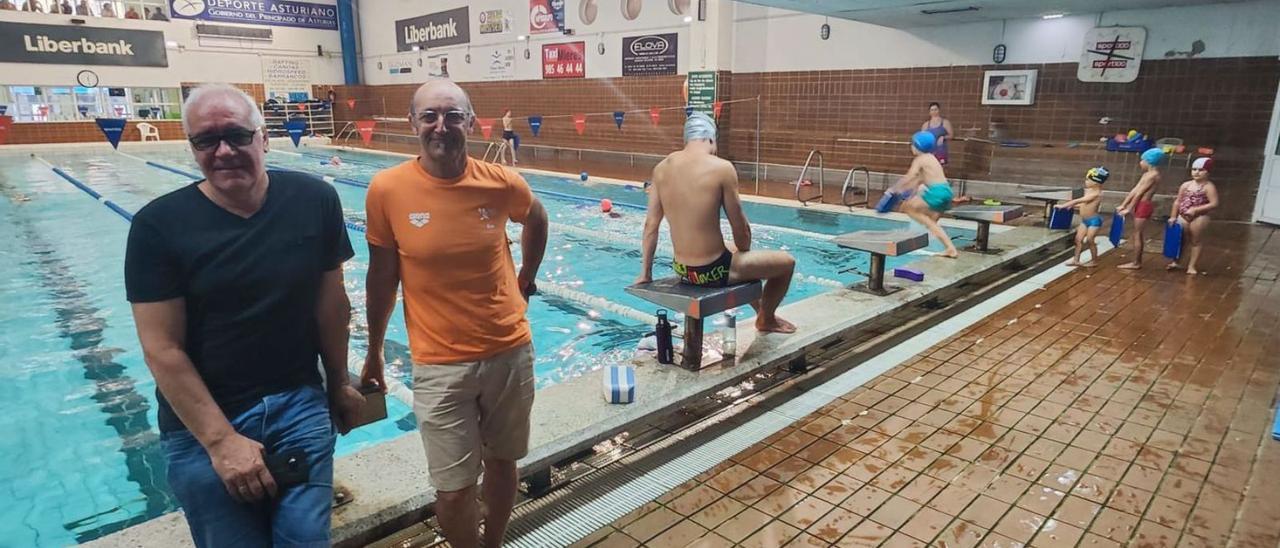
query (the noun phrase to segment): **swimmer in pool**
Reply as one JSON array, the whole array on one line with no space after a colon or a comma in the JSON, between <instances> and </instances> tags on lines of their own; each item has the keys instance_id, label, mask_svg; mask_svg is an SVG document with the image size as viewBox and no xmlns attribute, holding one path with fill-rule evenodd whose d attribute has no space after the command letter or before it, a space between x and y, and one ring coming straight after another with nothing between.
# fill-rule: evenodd
<instances>
[{"instance_id":1,"label":"swimmer in pool","mask_svg":"<svg viewBox=\"0 0 1280 548\"><path fill-rule=\"evenodd\" d=\"M1079 206L1079 211L1082 222L1078 225L1075 240L1075 254L1073 260L1067 263L1067 266L1081 266L1089 268L1097 266L1098 253L1096 243L1096 236L1104 223L1099 211L1102 194L1102 185L1109 177L1109 172L1103 165L1089 169L1086 174L1085 181L1085 191L1082 197L1065 202L1056 206L1060 209L1068 209ZM1080 263L1083 250L1086 246L1090 249L1092 259L1087 263Z\"/></svg>"},{"instance_id":2,"label":"swimmer in pool","mask_svg":"<svg viewBox=\"0 0 1280 548\"><path fill-rule=\"evenodd\" d=\"M1160 165L1164 162L1166 156L1163 150L1155 147L1142 153L1139 165L1144 171L1139 181L1117 208L1116 212L1123 216L1133 212L1133 229L1130 235L1133 246L1133 260L1117 267L1123 269L1135 270L1141 268L1145 242L1144 227L1155 211L1154 196L1161 179Z\"/></svg>"},{"instance_id":3,"label":"swimmer in pool","mask_svg":"<svg viewBox=\"0 0 1280 548\"><path fill-rule=\"evenodd\" d=\"M329 159L329 165L333 167L343 167L343 162L340 157L335 155Z\"/></svg>"},{"instance_id":4,"label":"swimmer in pool","mask_svg":"<svg viewBox=\"0 0 1280 548\"><path fill-rule=\"evenodd\" d=\"M940 256L952 258L958 257L958 251L949 237L937 222L941 214L952 207L953 193L947 180L941 164L931 152L936 147L936 137L928 132L922 131L914 134L911 139L911 149L915 157L905 175L888 193L893 194L901 205L898 209L923 226L938 240L944 244L945 250Z\"/></svg>"},{"instance_id":5,"label":"swimmer in pool","mask_svg":"<svg viewBox=\"0 0 1280 548\"><path fill-rule=\"evenodd\" d=\"M1185 182L1180 186L1177 197L1171 210L1169 223L1180 223L1185 231L1184 245L1190 245L1186 273L1190 275L1200 274L1197 265L1205 232L1209 224L1210 218L1208 214L1219 205L1219 197L1214 183L1208 178L1214 161L1208 157L1197 158L1192 164L1191 173L1192 179ZM1177 261L1173 261L1165 268L1173 270L1181 268Z\"/></svg>"},{"instance_id":6,"label":"swimmer in pool","mask_svg":"<svg viewBox=\"0 0 1280 548\"><path fill-rule=\"evenodd\" d=\"M664 217L668 220L674 253L673 269L684 284L719 287L756 280L765 280L762 298L750 304L756 311L756 329L765 332L793 333L797 328L775 314L788 289L795 265L795 259L787 252L768 250L752 250L751 230L739 197L737 172L731 163L716 156L717 127L708 115L696 112L688 117L684 127L684 148L669 155L654 168L642 244L642 271L635 283L652 282L652 266L657 247L660 225ZM723 208L732 230L733 244L728 244L721 233L720 213Z\"/></svg>"}]
</instances>

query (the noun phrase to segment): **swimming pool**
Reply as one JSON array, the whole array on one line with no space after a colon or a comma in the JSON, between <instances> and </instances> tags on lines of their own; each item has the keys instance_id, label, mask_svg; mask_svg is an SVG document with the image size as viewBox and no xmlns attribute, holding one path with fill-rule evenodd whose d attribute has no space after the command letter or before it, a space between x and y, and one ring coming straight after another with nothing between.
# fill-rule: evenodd
<instances>
[{"instance_id":1,"label":"swimming pool","mask_svg":"<svg viewBox=\"0 0 1280 548\"><path fill-rule=\"evenodd\" d=\"M0 239L0 300L7 310L0 323L0 428L11 434L0 440L0 455L9 465L0 471L0 491L12 501L33 501L0 507L0 537L17 545L61 545L91 539L174 509L164 481L164 464L156 443L154 385L139 350L123 288L123 256L128 224L24 152L0 152L0 213L6 237ZM539 387L627 358L651 326L645 320L655 307L622 291L637 275L644 195L639 189L609 184L586 185L571 179L531 174L527 177L552 216L551 237L539 281L545 295L531 301L529 314L534 331ZM826 211L746 203L758 248L786 249L797 256L799 274L786 301L793 302L861 278L844 268L866 269L867 255L835 248L825 238L854 229L883 230L905 226L901 221ZM103 146L46 149L40 155L130 211L190 181L188 177L148 165L145 160L197 173L185 148L171 145L123 147L130 155L118 154ZM267 156L272 165L365 183L377 170L401 161L389 156L341 152L349 166L340 169L324 168L317 153L301 149L304 154L276 152ZM350 364L357 368L364 354L363 281L368 255L359 231L351 230L357 256L346 265L347 285L355 311ZM339 439L340 456L415 429L409 407L389 397L389 419ZM407 383L409 362L401 312L397 310L388 332L388 373ZM363 218L364 188L336 183L347 217L358 226ZM600 215L596 203L610 197L623 215L617 219ZM669 273L669 246L660 246L655 277ZM890 265L912 260L905 257L890 261Z\"/></svg>"}]
</instances>

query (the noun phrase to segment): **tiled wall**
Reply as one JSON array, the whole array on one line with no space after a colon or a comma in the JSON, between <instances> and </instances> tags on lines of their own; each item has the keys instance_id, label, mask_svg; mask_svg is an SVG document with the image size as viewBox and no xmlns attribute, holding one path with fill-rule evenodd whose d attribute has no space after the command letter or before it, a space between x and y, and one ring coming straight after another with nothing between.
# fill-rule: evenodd
<instances>
[{"instance_id":1,"label":"tiled wall","mask_svg":"<svg viewBox=\"0 0 1280 548\"><path fill-rule=\"evenodd\" d=\"M75 122L15 123L11 127L6 144L31 144L87 142L105 142L105 136L94 121L76 121ZM180 120L148 120L147 122L157 127L161 140L180 140L185 138ZM126 124L121 141L140 141L140 135L135 122L131 120Z\"/></svg>"}]
</instances>

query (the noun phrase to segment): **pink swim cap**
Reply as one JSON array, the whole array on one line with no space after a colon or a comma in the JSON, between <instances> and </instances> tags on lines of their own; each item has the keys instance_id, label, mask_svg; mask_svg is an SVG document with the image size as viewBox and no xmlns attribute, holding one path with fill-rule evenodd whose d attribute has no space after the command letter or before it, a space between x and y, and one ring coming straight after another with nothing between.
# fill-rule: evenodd
<instances>
[{"instance_id":1,"label":"pink swim cap","mask_svg":"<svg viewBox=\"0 0 1280 548\"><path fill-rule=\"evenodd\" d=\"M1206 171L1211 171L1213 166L1213 162L1212 158L1208 157L1201 157L1192 162L1192 168L1194 169Z\"/></svg>"},{"instance_id":2,"label":"pink swim cap","mask_svg":"<svg viewBox=\"0 0 1280 548\"><path fill-rule=\"evenodd\" d=\"M606 198L601 200L600 204L601 212L608 213L612 211L613 207L611 200Z\"/></svg>"}]
</instances>

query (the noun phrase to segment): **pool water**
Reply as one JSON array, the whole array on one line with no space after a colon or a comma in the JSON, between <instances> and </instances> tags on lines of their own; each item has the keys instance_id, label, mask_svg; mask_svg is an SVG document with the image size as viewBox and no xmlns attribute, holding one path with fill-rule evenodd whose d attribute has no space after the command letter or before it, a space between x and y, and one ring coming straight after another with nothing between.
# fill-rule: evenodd
<instances>
[{"instance_id":1,"label":"pool water","mask_svg":"<svg viewBox=\"0 0 1280 548\"><path fill-rule=\"evenodd\" d=\"M0 439L0 495L23 503L0 505L0 539L17 546L62 545L89 540L171 511L176 507L164 479L164 463L157 444L155 386L142 358L123 289L123 260L128 223L24 153L0 151L0 299L6 310L0 321L0 429L8 434ZM629 358L651 325L641 319L656 307L622 291L638 275L645 195L639 189L531 174L526 176L551 215L551 236L539 278L544 294L531 300L529 312L537 355L535 370L540 388ZM900 229L905 223L888 219L747 202L756 248L788 250L798 258L798 274L786 301L793 302L862 278L848 269L866 270L869 256L832 246L826 239L843 231ZM129 156L102 146L50 150L41 156L131 212L191 179L144 163L148 160L193 173L198 171L185 148L175 146L123 147ZM366 182L377 170L402 161L388 156L341 151L348 165L334 169L321 164L333 151L272 152L268 157L271 166ZM365 353L364 276L369 256L361 232L350 230L357 255L345 265L346 284L354 309L350 364L357 371ZM338 453L342 456L415 429L410 407L389 396L389 418L339 438ZM411 374L402 313L398 306L388 330L388 374L408 384ZM349 220L363 223L365 188L335 184ZM669 239L664 229L654 276L670 273ZM619 219L600 214L597 203L602 197L613 200ZM889 267L915 258L890 258ZM965 230L948 229L954 235L969 235ZM508 232L518 241L518 224Z\"/></svg>"}]
</instances>

